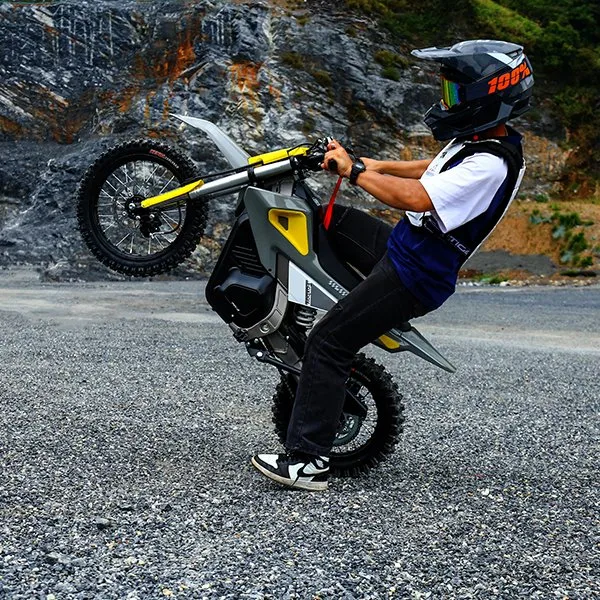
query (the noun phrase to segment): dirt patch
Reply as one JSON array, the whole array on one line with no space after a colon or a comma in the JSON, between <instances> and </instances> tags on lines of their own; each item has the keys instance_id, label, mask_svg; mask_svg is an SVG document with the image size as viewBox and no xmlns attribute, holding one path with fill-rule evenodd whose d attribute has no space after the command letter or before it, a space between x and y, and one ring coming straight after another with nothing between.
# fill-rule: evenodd
<instances>
[{"instance_id":1,"label":"dirt patch","mask_svg":"<svg viewBox=\"0 0 600 600\"><path fill-rule=\"evenodd\" d=\"M557 213L565 215L571 213L576 213L582 221L588 224L576 228L577 232L582 231L591 247L600 245L600 205L575 201L544 203L528 201L515 201L503 219L485 243L483 249L491 251L501 249L520 254L545 254L559 261L560 241L553 238L552 231L554 224L550 222L533 223L531 217L535 214L539 215L540 219L550 218Z\"/></svg>"},{"instance_id":2,"label":"dirt patch","mask_svg":"<svg viewBox=\"0 0 600 600\"><path fill-rule=\"evenodd\" d=\"M521 269L536 275L547 275L583 272L590 275L600 270L600 204L577 201L549 202L519 201L513 203L507 214L485 243L478 254L469 261L469 268L484 271L498 272L514 269ZM568 252L569 239L578 234L582 239L580 246L587 246L578 252ZM562 233L556 231L562 221L581 223L563 229Z\"/></svg>"}]
</instances>

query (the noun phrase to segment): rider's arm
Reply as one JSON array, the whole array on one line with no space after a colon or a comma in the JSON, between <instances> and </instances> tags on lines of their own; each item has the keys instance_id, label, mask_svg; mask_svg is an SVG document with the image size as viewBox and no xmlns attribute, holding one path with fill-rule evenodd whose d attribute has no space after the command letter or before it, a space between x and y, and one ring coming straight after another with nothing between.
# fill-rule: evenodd
<instances>
[{"instance_id":1,"label":"rider's arm","mask_svg":"<svg viewBox=\"0 0 600 600\"><path fill-rule=\"evenodd\" d=\"M373 169L368 168L358 176L357 185L372 195L378 200L387 205L396 208L409 211L422 212L433 210L433 205L427 192L419 180L412 177L378 173ZM328 146L328 150L325 155L322 167L326 168L329 160L334 159L337 164L337 174L343 177L349 177L353 163L347 151L334 139ZM414 161L421 164L409 172L413 175L420 171L424 172L426 168L425 163L429 164L430 161ZM408 160L408 164L413 162Z\"/></svg>"},{"instance_id":2,"label":"rider's arm","mask_svg":"<svg viewBox=\"0 0 600 600\"><path fill-rule=\"evenodd\" d=\"M412 179L420 179L432 161L432 159L417 160L411 161L381 161L373 159L360 157L366 166L368 171L373 171L377 173Z\"/></svg>"},{"instance_id":3,"label":"rider's arm","mask_svg":"<svg viewBox=\"0 0 600 600\"><path fill-rule=\"evenodd\" d=\"M419 180L414 179L381 174L368 170L359 175L357 181L357 185L386 205L399 209L418 212L430 211L434 208L431 200L427 192Z\"/></svg>"}]
</instances>

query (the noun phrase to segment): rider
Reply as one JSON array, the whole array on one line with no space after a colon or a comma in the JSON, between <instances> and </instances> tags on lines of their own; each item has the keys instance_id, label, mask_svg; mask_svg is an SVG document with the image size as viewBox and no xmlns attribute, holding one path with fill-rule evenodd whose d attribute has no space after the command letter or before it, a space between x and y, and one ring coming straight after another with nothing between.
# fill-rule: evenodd
<instances>
[{"instance_id":1,"label":"rider","mask_svg":"<svg viewBox=\"0 0 600 600\"><path fill-rule=\"evenodd\" d=\"M416 57L441 64L442 99L428 110L424 119L436 140L452 140L433 160L402 161L354 160L337 140L330 143L323 167L333 158L337 164L337 173L387 205L406 211L406 215L391 232L360 211L341 207L336 212L338 229L345 225L361 233L360 241L378 262L369 275L318 322L308 337L284 454L258 454L251 461L260 472L283 485L311 490L327 489L329 472L329 456L343 409L345 382L350 374L352 361L358 350L401 323L438 308L454 291L460 267L496 226L516 194L524 171L520 134L505 123L528 111L533 83L532 68L520 45L501 41L469 40L447 47L432 47L411 52ZM346 231L345 239L355 239L351 231Z\"/></svg>"}]
</instances>

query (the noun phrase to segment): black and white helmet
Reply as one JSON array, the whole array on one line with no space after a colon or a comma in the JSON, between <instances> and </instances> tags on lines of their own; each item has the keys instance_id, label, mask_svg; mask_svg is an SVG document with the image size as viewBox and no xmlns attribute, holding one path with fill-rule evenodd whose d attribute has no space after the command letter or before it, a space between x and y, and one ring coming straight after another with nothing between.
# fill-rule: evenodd
<instances>
[{"instance_id":1,"label":"black and white helmet","mask_svg":"<svg viewBox=\"0 0 600 600\"><path fill-rule=\"evenodd\" d=\"M497 40L471 40L458 43L450 47L435 47L413 50L412 54L417 58L435 61L441 64L442 100L430 108L425 115L424 120L437 140L468 137L523 114L528 110L533 86L532 68L520 45Z\"/></svg>"}]
</instances>

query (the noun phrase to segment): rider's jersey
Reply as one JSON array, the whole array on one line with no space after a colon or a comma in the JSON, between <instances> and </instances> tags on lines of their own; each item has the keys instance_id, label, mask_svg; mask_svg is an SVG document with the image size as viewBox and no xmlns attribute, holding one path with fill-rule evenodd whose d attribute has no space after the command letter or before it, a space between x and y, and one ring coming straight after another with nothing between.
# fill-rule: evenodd
<instances>
[{"instance_id":1,"label":"rider's jersey","mask_svg":"<svg viewBox=\"0 0 600 600\"><path fill-rule=\"evenodd\" d=\"M495 146L501 145L494 141L470 142L453 140L434 159L420 180L431 198L434 210L425 213L409 212L395 227L388 241L388 253L403 283L428 311L437 308L454 292L459 271L463 263L484 240L497 224L515 196L525 168L512 159L503 158L507 152L497 152ZM502 146L510 145L510 153L520 157L521 136L511 128L510 135L502 139Z\"/></svg>"}]
</instances>

